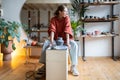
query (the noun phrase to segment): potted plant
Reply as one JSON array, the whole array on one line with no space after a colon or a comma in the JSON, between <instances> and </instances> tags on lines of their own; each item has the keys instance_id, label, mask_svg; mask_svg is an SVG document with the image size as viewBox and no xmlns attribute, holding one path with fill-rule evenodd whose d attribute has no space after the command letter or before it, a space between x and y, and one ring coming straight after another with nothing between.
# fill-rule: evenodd
<instances>
[{"instance_id":1,"label":"potted plant","mask_svg":"<svg viewBox=\"0 0 120 80\"><path fill-rule=\"evenodd\" d=\"M75 40L79 40L80 32L83 31L85 32L85 28L84 30L80 25L83 23L79 21L71 21L71 24L73 32L74 38Z\"/></svg>"},{"instance_id":2,"label":"potted plant","mask_svg":"<svg viewBox=\"0 0 120 80\"><path fill-rule=\"evenodd\" d=\"M14 38L16 38L19 43L20 41L20 35L19 28L23 26L18 23L14 21L13 22L9 21L5 21L5 19L0 18L0 38L1 50L3 54L3 60L11 60L11 52L16 49L15 44L13 41Z\"/></svg>"},{"instance_id":3,"label":"potted plant","mask_svg":"<svg viewBox=\"0 0 120 80\"><path fill-rule=\"evenodd\" d=\"M82 0L71 0L71 4L73 9L72 8L73 14L78 14L76 15L78 19L75 18L75 19L71 21L71 24L73 31L75 39L76 39L77 34L82 31L83 32L87 31L80 26L83 24L82 18L83 20L84 18L84 14L88 9L87 10L88 5L82 5L80 4L84 1Z\"/></svg>"}]
</instances>

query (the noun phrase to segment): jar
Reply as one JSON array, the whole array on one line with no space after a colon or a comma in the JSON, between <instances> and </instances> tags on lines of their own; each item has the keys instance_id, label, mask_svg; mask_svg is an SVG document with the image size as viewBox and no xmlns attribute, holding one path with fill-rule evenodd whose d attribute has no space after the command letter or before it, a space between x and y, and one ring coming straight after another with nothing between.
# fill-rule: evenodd
<instances>
[{"instance_id":1,"label":"jar","mask_svg":"<svg viewBox=\"0 0 120 80\"><path fill-rule=\"evenodd\" d=\"M56 43L58 46L62 46L64 43L64 42L62 37L58 37L57 41L56 39Z\"/></svg>"}]
</instances>

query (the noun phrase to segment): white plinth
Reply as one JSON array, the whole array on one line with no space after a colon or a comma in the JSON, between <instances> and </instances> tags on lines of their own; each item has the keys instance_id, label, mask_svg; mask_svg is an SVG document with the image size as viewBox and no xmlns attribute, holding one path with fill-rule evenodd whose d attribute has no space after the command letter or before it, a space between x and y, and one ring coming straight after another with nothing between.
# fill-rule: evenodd
<instances>
[{"instance_id":1,"label":"white plinth","mask_svg":"<svg viewBox=\"0 0 120 80\"><path fill-rule=\"evenodd\" d=\"M47 50L46 53L46 80L67 80L68 78L68 51L66 50Z\"/></svg>"}]
</instances>

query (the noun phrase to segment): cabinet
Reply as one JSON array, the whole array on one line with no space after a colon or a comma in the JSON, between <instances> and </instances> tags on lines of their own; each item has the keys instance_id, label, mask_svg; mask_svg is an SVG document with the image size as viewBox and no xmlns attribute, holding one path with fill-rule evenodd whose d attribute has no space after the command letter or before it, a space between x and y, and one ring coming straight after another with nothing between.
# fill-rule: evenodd
<instances>
[{"instance_id":1,"label":"cabinet","mask_svg":"<svg viewBox=\"0 0 120 80\"><path fill-rule=\"evenodd\" d=\"M99 31L95 31L91 33L83 32L82 38L83 40L83 53L82 57L84 61L86 60L85 57L85 39L89 37L89 38L98 37L111 37L111 51L112 55L111 55L113 60L115 60L114 51L114 40L115 36L118 36L120 34L116 34L114 31L114 22L119 19L118 18L115 14L114 16L114 5L118 4L120 2L116 1L108 1L110 2L106 1L104 2L99 2L87 3L83 2L82 1L81 6L89 5L89 7L92 6L98 7L103 6L109 6L110 7L109 11L109 15L107 14L106 13L105 17L99 18L101 17L93 16L88 16L84 15L84 19L81 20L85 23L81 26L84 28L86 27L85 24L90 23L94 24L99 23L106 23L106 22L110 23L110 28L109 32L101 32L98 30ZM95 12L96 14L99 12Z\"/></svg>"}]
</instances>

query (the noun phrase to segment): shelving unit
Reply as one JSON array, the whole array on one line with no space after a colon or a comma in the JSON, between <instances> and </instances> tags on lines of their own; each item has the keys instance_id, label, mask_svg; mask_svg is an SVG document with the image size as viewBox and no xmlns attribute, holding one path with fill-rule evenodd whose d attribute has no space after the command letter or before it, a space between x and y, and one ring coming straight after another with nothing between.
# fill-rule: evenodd
<instances>
[{"instance_id":1,"label":"shelving unit","mask_svg":"<svg viewBox=\"0 0 120 80\"><path fill-rule=\"evenodd\" d=\"M37 37L36 38L39 43L41 39L40 38L40 34L44 32L45 33L47 33L47 30L38 30L34 31L30 31L30 34L35 33L37 34Z\"/></svg>"},{"instance_id":2,"label":"shelving unit","mask_svg":"<svg viewBox=\"0 0 120 80\"><path fill-rule=\"evenodd\" d=\"M43 24L41 20L42 20L41 17L43 17L39 14L41 14L41 10L39 9L35 10L37 9L33 10L28 10L28 25L29 29L28 27L29 30L28 30L30 33L29 37L34 40L40 42L42 42L42 38L46 38L45 37L47 38L48 37L47 33L48 29L48 26ZM47 11L46 15L48 15L48 23L50 20L51 15L50 17L51 13L50 11L49 11ZM43 33L44 34L45 32L46 35L40 35ZM35 34L35 35L34 36L34 34Z\"/></svg>"},{"instance_id":3,"label":"shelving unit","mask_svg":"<svg viewBox=\"0 0 120 80\"><path fill-rule=\"evenodd\" d=\"M85 27L85 23L93 23L104 22L110 22L111 24L111 30L109 34L106 34L102 35L104 34L96 35L84 35L84 33L81 37L83 38L83 56L82 54L83 61L86 61L85 56L85 38L90 38L97 37L95 38L104 37L111 37L112 43L111 44L112 58L114 60L116 60L114 54L114 40L115 36L118 36L120 34L116 34L114 31L114 21L118 20L118 18L115 18L111 17L107 19L103 18L103 19L92 18L82 19L82 20L84 23L82 26L84 29ZM82 3L81 2L81 6L89 5L90 6L96 6L109 5L110 7L110 16L113 16L114 12L113 13L114 9L114 5L119 4L119 2L117 1L113 1L109 2L99 2L95 3L97 2L93 3L84 3L86 2Z\"/></svg>"}]
</instances>

